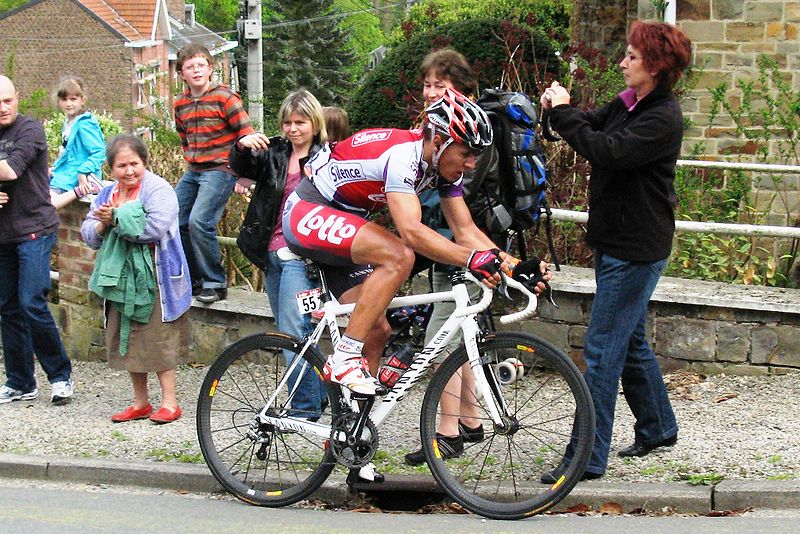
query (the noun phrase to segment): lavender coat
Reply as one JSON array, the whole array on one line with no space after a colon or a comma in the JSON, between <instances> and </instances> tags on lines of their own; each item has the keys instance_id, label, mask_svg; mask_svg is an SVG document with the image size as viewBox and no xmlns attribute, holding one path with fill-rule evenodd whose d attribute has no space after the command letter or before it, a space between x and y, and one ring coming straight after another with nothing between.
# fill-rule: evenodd
<instances>
[{"instance_id":1,"label":"lavender coat","mask_svg":"<svg viewBox=\"0 0 800 534\"><path fill-rule=\"evenodd\" d=\"M145 231L133 242L140 243L156 243L155 260L162 311L162 321L167 322L176 320L190 308L192 299L188 265L181 242L178 225L178 201L173 188L161 177L146 170L138 198L142 203L146 213ZM81 228L81 232L85 243L94 250L100 249L104 236L97 233L96 226L99 220L93 213L103 203L109 202L114 185L104 188L93 202L88 215Z\"/></svg>"}]
</instances>

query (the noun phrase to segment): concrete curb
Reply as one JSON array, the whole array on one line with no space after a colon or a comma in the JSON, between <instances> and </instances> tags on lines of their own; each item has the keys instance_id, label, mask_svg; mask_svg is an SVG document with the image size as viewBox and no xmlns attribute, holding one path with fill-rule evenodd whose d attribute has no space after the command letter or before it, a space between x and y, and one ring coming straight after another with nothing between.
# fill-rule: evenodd
<instances>
[{"instance_id":1,"label":"concrete curb","mask_svg":"<svg viewBox=\"0 0 800 534\"><path fill-rule=\"evenodd\" d=\"M617 503L625 513L639 509L654 511L668 508L678 513L705 514L714 511L741 509L751 507L755 509L800 509L800 480L775 481L734 480L723 481L716 486L693 486L683 483L635 483L591 481L581 483L554 509L561 512L582 503L595 510L608 503ZM184 464L55 457L46 457L0 453L0 477L97 484L129 485L201 493L211 493L224 491L204 465ZM413 476L389 476L383 484L356 484L357 490L378 495L387 492L400 492L430 494L442 492L431 477L421 475ZM350 497L344 477L332 475L315 494L315 498L338 504L345 502Z\"/></svg>"}]
</instances>

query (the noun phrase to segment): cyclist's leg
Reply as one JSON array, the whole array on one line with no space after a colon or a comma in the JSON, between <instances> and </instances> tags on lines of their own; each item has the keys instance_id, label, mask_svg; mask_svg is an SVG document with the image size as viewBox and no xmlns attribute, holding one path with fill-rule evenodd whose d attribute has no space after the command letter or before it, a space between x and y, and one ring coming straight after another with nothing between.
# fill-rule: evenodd
<instances>
[{"instance_id":1,"label":"cyclist's leg","mask_svg":"<svg viewBox=\"0 0 800 534\"><path fill-rule=\"evenodd\" d=\"M380 364L380 359L391 335L392 330L384 313L373 326L369 333L364 340L363 355L368 361L370 373L376 377ZM348 303L357 302L362 293L363 283L348 290L341 294L339 298L340 303Z\"/></svg>"}]
</instances>

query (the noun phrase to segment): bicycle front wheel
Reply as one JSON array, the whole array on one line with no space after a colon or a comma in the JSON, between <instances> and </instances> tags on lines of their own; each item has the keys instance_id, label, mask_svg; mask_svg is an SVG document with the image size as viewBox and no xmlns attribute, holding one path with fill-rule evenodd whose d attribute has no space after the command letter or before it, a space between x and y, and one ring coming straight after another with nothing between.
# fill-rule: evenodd
<instances>
[{"instance_id":1,"label":"bicycle front wheel","mask_svg":"<svg viewBox=\"0 0 800 534\"><path fill-rule=\"evenodd\" d=\"M581 478L590 457L594 436L594 410L589 391L580 372L571 360L555 347L539 338L521 333L493 333L478 343L483 369L492 392L488 399L477 393L469 367L466 349L463 345L443 362L432 379L423 401L421 416L421 438L429 466L436 480L458 503L473 512L492 519L518 519L543 512L564 498ZM460 437L440 447L436 431L455 428L455 420L471 412L481 423L485 432L467 432L459 425ZM572 460L564 471L564 477L552 485L540 484L541 475L559 466L572 437ZM495 425L490 418L489 403L495 404L503 421ZM463 452L457 450L463 442Z\"/></svg>"},{"instance_id":2,"label":"bicycle front wheel","mask_svg":"<svg viewBox=\"0 0 800 534\"><path fill-rule=\"evenodd\" d=\"M280 385L290 367L286 364L297 359L305 343L285 334L272 333L248 336L227 347L209 369L200 391L197 409L197 432L202 453L214 476L226 490L238 498L255 505L275 507L288 505L306 498L322 484L331 472L336 462L327 445L327 438L308 432L281 429L258 421L256 417L266 405L268 416L275 417L315 418L319 415L292 408L297 392L290 393L297 377L309 372L314 380L320 380L317 370L322 368L324 361L314 346L308 348L284 385ZM340 391L327 382L314 383L331 402L317 422L328 425L340 410Z\"/></svg>"}]
</instances>

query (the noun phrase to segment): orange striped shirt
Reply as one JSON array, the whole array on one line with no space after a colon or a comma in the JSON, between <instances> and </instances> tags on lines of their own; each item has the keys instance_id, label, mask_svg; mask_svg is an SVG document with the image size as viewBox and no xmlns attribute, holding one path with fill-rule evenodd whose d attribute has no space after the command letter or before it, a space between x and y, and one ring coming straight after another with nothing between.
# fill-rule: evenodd
<instances>
[{"instance_id":1,"label":"orange striped shirt","mask_svg":"<svg viewBox=\"0 0 800 534\"><path fill-rule=\"evenodd\" d=\"M174 106L174 115L177 132L181 140L184 156L189 165L208 168L227 164L230 147L237 138L255 132L239 95L224 86L215 83L205 94L197 98L193 97L188 89L176 98Z\"/></svg>"}]
</instances>

